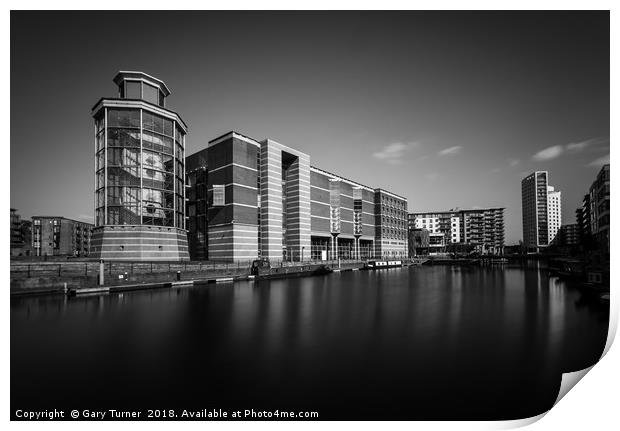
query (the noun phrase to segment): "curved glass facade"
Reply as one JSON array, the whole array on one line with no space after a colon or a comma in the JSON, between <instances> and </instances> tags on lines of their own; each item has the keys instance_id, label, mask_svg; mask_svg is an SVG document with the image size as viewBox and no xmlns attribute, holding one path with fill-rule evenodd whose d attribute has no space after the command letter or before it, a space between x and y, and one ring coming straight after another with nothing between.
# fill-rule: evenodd
<instances>
[{"instance_id":1,"label":"curved glass facade","mask_svg":"<svg viewBox=\"0 0 620 431\"><path fill-rule=\"evenodd\" d=\"M96 141L95 174L95 204L96 226L111 225L149 225L175 227L185 229L184 205L184 157L185 133L175 120L143 108L121 108L103 107L95 117Z\"/></svg>"}]
</instances>

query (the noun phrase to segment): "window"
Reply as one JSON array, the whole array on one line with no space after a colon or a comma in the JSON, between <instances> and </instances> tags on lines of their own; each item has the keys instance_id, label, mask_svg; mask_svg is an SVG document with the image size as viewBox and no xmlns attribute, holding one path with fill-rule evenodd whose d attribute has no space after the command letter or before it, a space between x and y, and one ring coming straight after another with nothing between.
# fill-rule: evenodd
<instances>
[{"instance_id":1,"label":"window","mask_svg":"<svg viewBox=\"0 0 620 431\"><path fill-rule=\"evenodd\" d=\"M158 104L159 100L159 92L158 88L145 83L143 85L143 94L142 98L146 101L154 104Z\"/></svg>"},{"instance_id":2,"label":"window","mask_svg":"<svg viewBox=\"0 0 620 431\"><path fill-rule=\"evenodd\" d=\"M223 185L213 185L213 206L224 206L225 204L225 186Z\"/></svg>"},{"instance_id":3,"label":"window","mask_svg":"<svg viewBox=\"0 0 620 431\"><path fill-rule=\"evenodd\" d=\"M126 81L126 98L131 99L140 99L141 97L141 83L138 81Z\"/></svg>"}]
</instances>

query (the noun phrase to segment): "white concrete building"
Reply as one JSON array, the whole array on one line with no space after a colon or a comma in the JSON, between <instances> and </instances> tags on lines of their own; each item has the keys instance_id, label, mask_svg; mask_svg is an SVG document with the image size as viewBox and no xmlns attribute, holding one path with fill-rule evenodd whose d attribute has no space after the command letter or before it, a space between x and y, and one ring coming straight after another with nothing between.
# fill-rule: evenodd
<instances>
[{"instance_id":1,"label":"white concrete building","mask_svg":"<svg viewBox=\"0 0 620 431\"><path fill-rule=\"evenodd\" d=\"M562 225L561 191L555 191L554 186L547 186L547 195L548 217L548 232L549 244L553 244L554 241Z\"/></svg>"}]
</instances>

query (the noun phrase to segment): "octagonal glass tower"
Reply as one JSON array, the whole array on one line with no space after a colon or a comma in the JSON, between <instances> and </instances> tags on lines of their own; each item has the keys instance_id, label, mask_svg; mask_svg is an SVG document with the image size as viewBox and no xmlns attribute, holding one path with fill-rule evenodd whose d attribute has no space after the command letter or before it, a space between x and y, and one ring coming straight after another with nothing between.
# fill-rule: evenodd
<instances>
[{"instance_id":1,"label":"octagonal glass tower","mask_svg":"<svg viewBox=\"0 0 620 431\"><path fill-rule=\"evenodd\" d=\"M158 261L175 261L189 259L185 226L185 177L184 154L187 126L176 112L166 109L166 99L171 93L164 82L142 72L122 71L115 76L114 81L118 88L118 98L101 98L91 111L95 122L95 200L95 226L91 248L91 256L108 260Z\"/></svg>"}]
</instances>

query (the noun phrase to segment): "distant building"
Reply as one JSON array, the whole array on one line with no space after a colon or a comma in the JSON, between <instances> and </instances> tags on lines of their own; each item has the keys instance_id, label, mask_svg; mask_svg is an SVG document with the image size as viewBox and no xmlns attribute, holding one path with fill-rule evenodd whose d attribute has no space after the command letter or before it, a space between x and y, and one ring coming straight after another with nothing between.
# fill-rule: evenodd
<instances>
[{"instance_id":1,"label":"distant building","mask_svg":"<svg viewBox=\"0 0 620 431\"><path fill-rule=\"evenodd\" d=\"M68 256L85 257L90 255L91 239L94 226L91 224L69 219L63 217L41 216L34 216L32 219L32 243L35 256Z\"/></svg>"},{"instance_id":2,"label":"distant building","mask_svg":"<svg viewBox=\"0 0 620 431\"><path fill-rule=\"evenodd\" d=\"M579 238L582 243L591 237L592 233L591 224L591 215L590 194L588 193L584 195L582 202L582 206L576 209L576 219L579 231Z\"/></svg>"},{"instance_id":3,"label":"distant building","mask_svg":"<svg viewBox=\"0 0 620 431\"><path fill-rule=\"evenodd\" d=\"M376 251L376 256L388 258L392 257L405 258L408 256L408 245L407 230L408 216L407 199L382 189L375 189L375 218L376 229L375 233Z\"/></svg>"},{"instance_id":4,"label":"distant building","mask_svg":"<svg viewBox=\"0 0 620 431\"><path fill-rule=\"evenodd\" d=\"M610 205L610 164L605 164L598 173L588 192L584 195L581 207L576 208L576 220L579 242L584 246L586 250L591 250L596 247L605 253L609 253Z\"/></svg>"},{"instance_id":5,"label":"distant building","mask_svg":"<svg viewBox=\"0 0 620 431\"><path fill-rule=\"evenodd\" d=\"M492 207L494 208L470 209L460 210L460 229L462 233L462 243L475 246L475 250L483 254L502 254L505 241L504 208L500 207Z\"/></svg>"},{"instance_id":6,"label":"distant building","mask_svg":"<svg viewBox=\"0 0 620 431\"><path fill-rule=\"evenodd\" d=\"M22 220L16 209L12 208L10 210L10 248L11 256L30 256L32 253L32 245L31 241L32 235L32 224L30 220Z\"/></svg>"},{"instance_id":7,"label":"distant building","mask_svg":"<svg viewBox=\"0 0 620 431\"><path fill-rule=\"evenodd\" d=\"M16 209L12 208L10 210L10 242L11 250L21 248L24 242L22 237L20 228L21 224L21 216L18 214ZM13 255L13 251L11 254Z\"/></svg>"},{"instance_id":8,"label":"distant building","mask_svg":"<svg viewBox=\"0 0 620 431\"><path fill-rule=\"evenodd\" d=\"M441 253L445 252L445 247L446 245L445 240L445 236L441 233L435 233L429 232L429 254L434 254Z\"/></svg>"},{"instance_id":9,"label":"distant building","mask_svg":"<svg viewBox=\"0 0 620 431\"><path fill-rule=\"evenodd\" d=\"M559 239L558 243L565 246L576 246L580 244L580 236L579 225L575 223L576 224L570 224L562 225L558 233Z\"/></svg>"},{"instance_id":10,"label":"distant building","mask_svg":"<svg viewBox=\"0 0 620 431\"><path fill-rule=\"evenodd\" d=\"M440 243L447 249L450 245L464 244L472 245L477 252L485 254L501 254L504 246L504 231L503 208L464 209L453 209L448 211L438 212L412 213L408 215L409 229L426 229L432 236L431 240L436 250ZM443 241L439 242L436 235L443 235Z\"/></svg>"},{"instance_id":11,"label":"distant building","mask_svg":"<svg viewBox=\"0 0 620 431\"><path fill-rule=\"evenodd\" d=\"M444 243L448 244L453 243L459 243L462 241L461 232L461 223L460 214L456 211L451 210L444 212L414 213L408 214L408 224L410 229L426 229L431 233L440 233L444 235Z\"/></svg>"},{"instance_id":12,"label":"distant building","mask_svg":"<svg viewBox=\"0 0 620 431\"><path fill-rule=\"evenodd\" d=\"M590 206L590 224L591 232L597 242L605 253L609 253L610 248L610 165L606 164L600 170L590 188L589 194Z\"/></svg>"},{"instance_id":13,"label":"distant building","mask_svg":"<svg viewBox=\"0 0 620 431\"><path fill-rule=\"evenodd\" d=\"M561 238L556 238L561 228L562 222L561 191L555 191L554 187L548 185L547 189L548 205L548 234L549 244L557 243L561 242Z\"/></svg>"},{"instance_id":14,"label":"distant building","mask_svg":"<svg viewBox=\"0 0 620 431\"><path fill-rule=\"evenodd\" d=\"M548 204L547 191L548 186L547 181L548 173L545 171L537 171L524 178L521 183L522 189L522 212L523 234L523 242L526 248L537 250L541 247L545 247L549 245L548 236L548 215L547 208Z\"/></svg>"}]
</instances>

